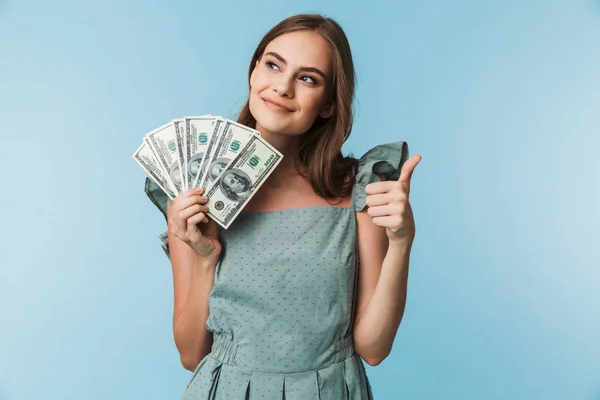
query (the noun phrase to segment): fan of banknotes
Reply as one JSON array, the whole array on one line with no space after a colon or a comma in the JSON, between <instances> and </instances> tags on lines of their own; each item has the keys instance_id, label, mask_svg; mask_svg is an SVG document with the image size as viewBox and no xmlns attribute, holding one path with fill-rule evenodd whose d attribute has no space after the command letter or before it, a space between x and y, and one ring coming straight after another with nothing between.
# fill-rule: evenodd
<instances>
[{"instance_id":1,"label":"fan of banknotes","mask_svg":"<svg viewBox=\"0 0 600 400\"><path fill-rule=\"evenodd\" d=\"M283 155L261 137L260 133L256 130L220 116L204 115L174 119L145 135L141 144L132 156L150 177L166 194L172 200L183 191L197 187L205 188L204 194L208 197L208 216L225 229L229 227L258 189L282 160Z\"/></svg>"}]
</instances>

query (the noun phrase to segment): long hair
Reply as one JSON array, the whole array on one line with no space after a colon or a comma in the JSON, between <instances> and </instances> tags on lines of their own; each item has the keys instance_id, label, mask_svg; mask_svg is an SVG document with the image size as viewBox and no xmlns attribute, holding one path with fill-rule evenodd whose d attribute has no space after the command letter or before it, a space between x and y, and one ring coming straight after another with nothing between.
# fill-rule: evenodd
<instances>
[{"instance_id":1,"label":"long hair","mask_svg":"<svg viewBox=\"0 0 600 400\"><path fill-rule=\"evenodd\" d=\"M355 86L355 74L351 50L346 35L337 22L317 14L303 14L290 17L282 21L268 31L259 43L250 61L248 73L248 83L257 62L262 56L268 44L277 37L283 34L301 30L309 30L319 33L329 44L333 57L333 73L329 91L329 100L334 103L333 114L328 118L317 117L313 125L302 137L296 161L301 163L306 169L306 173L315 192L324 198L343 197L350 193L355 180L358 162L355 158L342 156L341 148L350 135L353 123L353 105ZM238 122L249 127L256 128L256 121L250 112L249 97L238 116Z\"/></svg>"}]
</instances>

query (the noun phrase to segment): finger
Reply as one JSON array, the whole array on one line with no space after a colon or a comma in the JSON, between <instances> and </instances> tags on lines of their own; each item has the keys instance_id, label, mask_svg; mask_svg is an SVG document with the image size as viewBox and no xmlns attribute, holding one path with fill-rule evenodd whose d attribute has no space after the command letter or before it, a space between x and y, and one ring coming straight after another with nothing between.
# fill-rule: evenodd
<instances>
[{"instance_id":1,"label":"finger","mask_svg":"<svg viewBox=\"0 0 600 400\"><path fill-rule=\"evenodd\" d=\"M399 225L400 221L400 217L396 215L387 215L389 216L385 216L375 217L373 219L373 223L378 226L382 227L387 228L393 227Z\"/></svg>"},{"instance_id":2,"label":"finger","mask_svg":"<svg viewBox=\"0 0 600 400\"><path fill-rule=\"evenodd\" d=\"M175 200L180 201L194 196L198 196L204 194L204 188L191 188L187 190L178 195Z\"/></svg>"},{"instance_id":3,"label":"finger","mask_svg":"<svg viewBox=\"0 0 600 400\"><path fill-rule=\"evenodd\" d=\"M380 194L368 195L366 199L366 205L369 207L379 206L391 203L393 201L394 197L392 193L388 192L386 193Z\"/></svg>"},{"instance_id":4,"label":"finger","mask_svg":"<svg viewBox=\"0 0 600 400\"><path fill-rule=\"evenodd\" d=\"M204 216L203 213L198 213L187 219L187 224L186 235L191 241L195 241L201 238L202 234L198 226L199 223Z\"/></svg>"},{"instance_id":5,"label":"finger","mask_svg":"<svg viewBox=\"0 0 600 400\"><path fill-rule=\"evenodd\" d=\"M185 198L183 198L178 206L181 210L185 209L190 206L196 204L205 204L208 200L209 199L205 196L197 195L192 195L192 196Z\"/></svg>"},{"instance_id":6,"label":"finger","mask_svg":"<svg viewBox=\"0 0 600 400\"><path fill-rule=\"evenodd\" d=\"M176 199L183 199L196 195L202 195L204 192L204 188L191 188L185 191L184 191L177 196Z\"/></svg>"},{"instance_id":7,"label":"finger","mask_svg":"<svg viewBox=\"0 0 600 400\"><path fill-rule=\"evenodd\" d=\"M382 206L370 207L368 208L367 213L372 217L377 217L388 216L399 215L402 211L402 206L399 204L387 204Z\"/></svg>"},{"instance_id":8,"label":"finger","mask_svg":"<svg viewBox=\"0 0 600 400\"><path fill-rule=\"evenodd\" d=\"M383 182L377 182L371 183L366 186L366 191L367 195L386 193L392 190L397 186L397 182L393 181L385 181Z\"/></svg>"},{"instance_id":9,"label":"finger","mask_svg":"<svg viewBox=\"0 0 600 400\"><path fill-rule=\"evenodd\" d=\"M203 205L198 204L194 204L179 212L179 217L182 221L186 221L187 220L194 215L199 213L206 212L208 211L208 207Z\"/></svg>"},{"instance_id":10,"label":"finger","mask_svg":"<svg viewBox=\"0 0 600 400\"><path fill-rule=\"evenodd\" d=\"M200 223L205 217L205 213L198 213L188 218L187 222L188 224L188 231L191 227L192 228L198 229L196 225Z\"/></svg>"},{"instance_id":11,"label":"finger","mask_svg":"<svg viewBox=\"0 0 600 400\"><path fill-rule=\"evenodd\" d=\"M203 187L194 187L196 188L191 188L186 191L186 193L189 195L187 196L196 195L202 195L204 192L205 191Z\"/></svg>"},{"instance_id":12,"label":"finger","mask_svg":"<svg viewBox=\"0 0 600 400\"><path fill-rule=\"evenodd\" d=\"M410 191L410 182L414 171L417 165L418 165L422 158L421 156L417 154L409 158L403 165L399 179L399 180L407 193L407 195Z\"/></svg>"}]
</instances>

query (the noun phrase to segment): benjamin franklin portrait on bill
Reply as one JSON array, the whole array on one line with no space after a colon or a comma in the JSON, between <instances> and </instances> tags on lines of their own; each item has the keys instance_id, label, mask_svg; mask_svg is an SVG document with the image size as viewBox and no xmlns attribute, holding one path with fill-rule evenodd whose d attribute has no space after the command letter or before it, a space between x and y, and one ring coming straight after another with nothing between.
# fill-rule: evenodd
<instances>
[{"instance_id":1,"label":"benjamin franklin portrait on bill","mask_svg":"<svg viewBox=\"0 0 600 400\"><path fill-rule=\"evenodd\" d=\"M251 195L252 189L252 182L246 173L238 169L232 169L225 172L219 181L221 190L225 197L233 201L243 202Z\"/></svg>"}]
</instances>

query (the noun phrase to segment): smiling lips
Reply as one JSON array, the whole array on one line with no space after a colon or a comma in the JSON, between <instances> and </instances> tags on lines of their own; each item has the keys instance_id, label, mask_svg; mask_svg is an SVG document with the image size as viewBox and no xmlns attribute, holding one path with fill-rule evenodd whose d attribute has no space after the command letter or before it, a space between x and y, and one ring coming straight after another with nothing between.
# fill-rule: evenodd
<instances>
[{"instance_id":1,"label":"smiling lips","mask_svg":"<svg viewBox=\"0 0 600 400\"><path fill-rule=\"evenodd\" d=\"M275 111L281 111L290 112L294 111L293 109L286 105L282 103L272 99L265 97L262 99L267 106L271 109Z\"/></svg>"}]
</instances>

